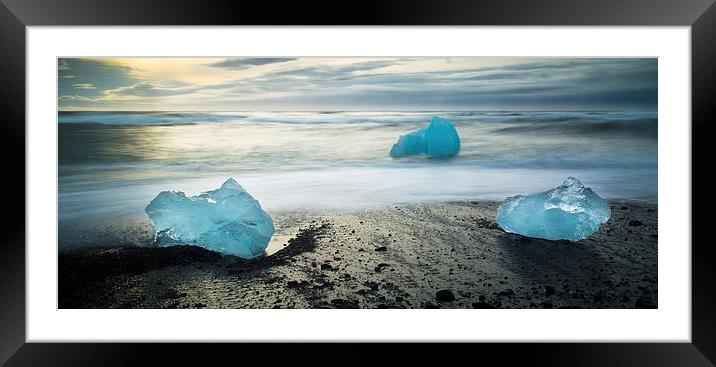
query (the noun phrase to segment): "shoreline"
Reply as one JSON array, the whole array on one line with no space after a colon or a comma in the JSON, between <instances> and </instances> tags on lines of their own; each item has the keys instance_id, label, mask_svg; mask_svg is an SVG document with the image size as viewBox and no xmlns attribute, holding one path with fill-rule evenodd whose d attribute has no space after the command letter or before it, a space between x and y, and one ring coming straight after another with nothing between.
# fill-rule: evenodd
<instances>
[{"instance_id":1,"label":"shoreline","mask_svg":"<svg viewBox=\"0 0 716 367\"><path fill-rule=\"evenodd\" d=\"M127 228L118 228L102 247L75 247L59 251L59 308L653 308L657 306L657 227L658 207L655 203L621 200L609 200L612 211L611 219L589 238L578 242L542 240L506 233L493 222L498 201L475 201L410 204L380 209L314 216L296 214L277 217L276 253L250 261L219 254L193 246L160 247L138 246L114 241L127 237ZM129 229L136 238L141 238L148 228L134 222Z\"/></svg>"}]
</instances>

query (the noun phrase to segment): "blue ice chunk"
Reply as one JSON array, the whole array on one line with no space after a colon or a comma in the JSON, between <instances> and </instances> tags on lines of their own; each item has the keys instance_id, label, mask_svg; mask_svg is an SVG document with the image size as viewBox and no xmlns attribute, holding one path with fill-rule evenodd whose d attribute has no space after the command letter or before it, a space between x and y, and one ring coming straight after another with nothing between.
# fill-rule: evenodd
<instances>
[{"instance_id":1,"label":"blue ice chunk","mask_svg":"<svg viewBox=\"0 0 716 367\"><path fill-rule=\"evenodd\" d=\"M427 131L427 127L425 127L400 136L397 142L392 147L389 154L393 157L398 157L422 154L426 153L427 147L425 136L425 132Z\"/></svg>"},{"instance_id":2,"label":"blue ice chunk","mask_svg":"<svg viewBox=\"0 0 716 367\"><path fill-rule=\"evenodd\" d=\"M275 230L272 219L251 195L233 179L229 178L219 189L206 192L196 196L187 197L183 192L163 191L156 196L145 209L150 219L155 239L162 246L170 246L182 244L196 245L207 249L248 259L257 257L263 254Z\"/></svg>"},{"instance_id":3,"label":"blue ice chunk","mask_svg":"<svg viewBox=\"0 0 716 367\"><path fill-rule=\"evenodd\" d=\"M519 195L507 198L497 209L496 223L507 232L515 233L530 237L554 240L568 240L577 241L586 238L598 230L600 226L608 220L611 214L610 208L606 200L587 188L576 178L570 177L560 186L550 190L525 196Z\"/></svg>"},{"instance_id":4,"label":"blue ice chunk","mask_svg":"<svg viewBox=\"0 0 716 367\"><path fill-rule=\"evenodd\" d=\"M430 157L448 157L456 155L459 151L460 147L460 138L455 128L451 122L437 116L433 116L430 123L427 127L421 128L400 136L398 140L392 147L389 155L395 158L412 155L425 154Z\"/></svg>"}]
</instances>

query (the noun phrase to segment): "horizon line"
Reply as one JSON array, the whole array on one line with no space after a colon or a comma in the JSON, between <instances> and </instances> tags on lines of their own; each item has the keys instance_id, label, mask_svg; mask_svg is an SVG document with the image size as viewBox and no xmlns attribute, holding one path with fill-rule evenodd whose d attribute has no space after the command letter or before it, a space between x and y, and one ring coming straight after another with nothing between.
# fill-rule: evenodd
<instances>
[{"instance_id":1,"label":"horizon line","mask_svg":"<svg viewBox=\"0 0 716 367\"><path fill-rule=\"evenodd\" d=\"M418 113L429 112L658 112L658 110L636 109L596 109L592 110L588 109L498 109L489 109L431 110L68 110L58 109L58 112L85 112L130 113L169 113L173 112L190 113L254 113L258 112L262 113L305 112L329 112L333 113L348 112L414 112Z\"/></svg>"}]
</instances>

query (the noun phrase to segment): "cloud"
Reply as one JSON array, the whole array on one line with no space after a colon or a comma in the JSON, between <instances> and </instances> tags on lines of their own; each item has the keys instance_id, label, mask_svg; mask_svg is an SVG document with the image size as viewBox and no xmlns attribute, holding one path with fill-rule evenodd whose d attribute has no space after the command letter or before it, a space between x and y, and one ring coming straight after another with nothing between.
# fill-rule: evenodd
<instances>
[{"instance_id":1,"label":"cloud","mask_svg":"<svg viewBox=\"0 0 716 367\"><path fill-rule=\"evenodd\" d=\"M77 83L71 85L76 89L97 89L96 86L90 83Z\"/></svg>"},{"instance_id":2,"label":"cloud","mask_svg":"<svg viewBox=\"0 0 716 367\"><path fill-rule=\"evenodd\" d=\"M61 71L70 70L71 68L68 63L66 59L58 59L58 70Z\"/></svg>"},{"instance_id":3,"label":"cloud","mask_svg":"<svg viewBox=\"0 0 716 367\"><path fill-rule=\"evenodd\" d=\"M198 89L194 87L178 86L167 85L169 84L156 81L143 81L131 85L108 90L101 91L100 94L92 96L86 96L75 94L67 94L59 96L59 100L77 101L88 103L119 102L136 101L134 102L148 101L154 98L173 96L192 93ZM95 89L89 87L84 84L78 84L78 89Z\"/></svg>"},{"instance_id":4,"label":"cloud","mask_svg":"<svg viewBox=\"0 0 716 367\"><path fill-rule=\"evenodd\" d=\"M61 96L76 95L91 99L97 99L107 90L129 85L139 81L128 74L132 69L124 65L120 65L114 62L102 59L63 58L58 61L59 68L63 70L58 70L58 94Z\"/></svg>"},{"instance_id":5,"label":"cloud","mask_svg":"<svg viewBox=\"0 0 716 367\"><path fill-rule=\"evenodd\" d=\"M104 91L102 96L96 99L100 101L127 100L133 99L137 100L145 98L163 97L180 95L192 93L198 89L197 87L189 86L177 86L158 81L142 81L132 85Z\"/></svg>"},{"instance_id":6,"label":"cloud","mask_svg":"<svg viewBox=\"0 0 716 367\"><path fill-rule=\"evenodd\" d=\"M379 60L363 61L340 65L323 64L309 65L272 71L262 74L261 79L271 78L285 76L293 77L314 78L330 79L339 80L348 78L370 72L386 67L400 65L404 61L392 60Z\"/></svg>"},{"instance_id":7,"label":"cloud","mask_svg":"<svg viewBox=\"0 0 716 367\"><path fill-rule=\"evenodd\" d=\"M84 96L76 95L62 95L57 99L62 100L78 101L83 102L93 102L96 101L92 98Z\"/></svg>"},{"instance_id":8,"label":"cloud","mask_svg":"<svg viewBox=\"0 0 716 367\"><path fill-rule=\"evenodd\" d=\"M441 58L233 58L216 61L206 60L173 61L173 65L193 64L191 68L178 68L169 76L139 76L109 62L98 64L96 60L69 59L68 65L79 80L93 82L73 84L60 80L60 107L83 104L108 109L152 105L168 110L210 109L221 110L315 110L338 109L344 110L459 109L555 109L637 109L652 110L657 107L657 59L571 58L524 59L480 58L459 57L448 60ZM199 78L190 82L173 76L193 73L213 73L215 78ZM84 84L96 87L95 90L76 87ZM152 60L152 67L163 65L160 60ZM252 68L259 65L275 65L269 68ZM253 69L235 74L230 70ZM135 62L135 66L150 64Z\"/></svg>"},{"instance_id":9,"label":"cloud","mask_svg":"<svg viewBox=\"0 0 716 367\"><path fill-rule=\"evenodd\" d=\"M215 63L209 64L209 66L221 68L236 69L245 69L254 66L266 65L279 63L283 63L298 60L295 58L228 58L221 61Z\"/></svg>"}]
</instances>

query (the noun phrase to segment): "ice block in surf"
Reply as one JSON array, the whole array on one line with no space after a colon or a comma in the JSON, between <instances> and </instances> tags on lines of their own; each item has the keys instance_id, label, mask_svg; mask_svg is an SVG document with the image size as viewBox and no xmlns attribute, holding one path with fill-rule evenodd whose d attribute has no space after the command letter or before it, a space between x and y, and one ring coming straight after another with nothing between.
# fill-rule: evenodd
<instances>
[{"instance_id":1,"label":"ice block in surf","mask_svg":"<svg viewBox=\"0 0 716 367\"><path fill-rule=\"evenodd\" d=\"M611 210L606 200L587 188L577 178L569 177L561 186L547 191L528 195L519 195L507 198L497 209L496 223L507 232L520 234L525 236L553 240L571 240L576 241L586 238L596 232L602 224L606 223L610 216Z\"/></svg>"},{"instance_id":2,"label":"ice block in surf","mask_svg":"<svg viewBox=\"0 0 716 367\"><path fill-rule=\"evenodd\" d=\"M398 140L392 147L390 151L390 156L396 158L413 155L425 154L429 157L443 158L456 155L460 149L460 139L456 129L450 121L434 115L427 127L421 128L400 136Z\"/></svg>"},{"instance_id":3,"label":"ice block in surf","mask_svg":"<svg viewBox=\"0 0 716 367\"><path fill-rule=\"evenodd\" d=\"M145 209L150 219L156 241L162 246L185 244L196 245L207 249L248 259L257 257L262 255L275 231L272 219L261 207L258 201L233 179L229 178L219 189L188 197L183 192L165 191L158 194Z\"/></svg>"}]
</instances>

